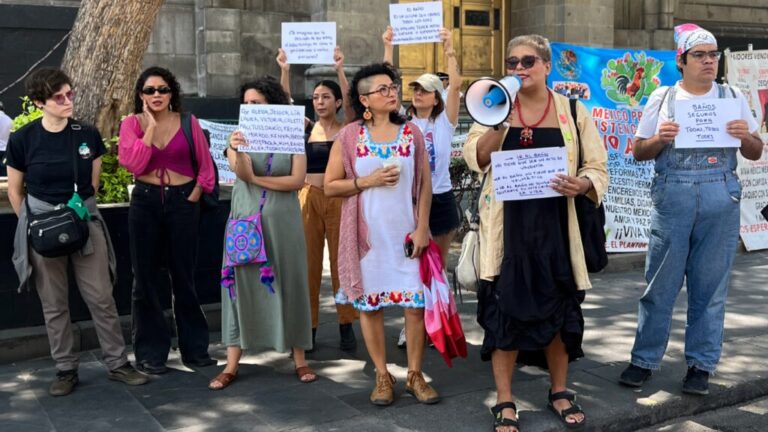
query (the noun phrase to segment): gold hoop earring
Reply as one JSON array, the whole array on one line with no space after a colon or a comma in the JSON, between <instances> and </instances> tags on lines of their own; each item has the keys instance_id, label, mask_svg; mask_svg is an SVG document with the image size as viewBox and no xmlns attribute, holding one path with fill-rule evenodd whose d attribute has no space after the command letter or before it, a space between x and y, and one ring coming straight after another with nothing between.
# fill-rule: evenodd
<instances>
[{"instance_id":1,"label":"gold hoop earring","mask_svg":"<svg viewBox=\"0 0 768 432\"><path fill-rule=\"evenodd\" d=\"M372 119L373 116L368 107L366 107L365 111L363 114L363 119L367 121Z\"/></svg>"}]
</instances>

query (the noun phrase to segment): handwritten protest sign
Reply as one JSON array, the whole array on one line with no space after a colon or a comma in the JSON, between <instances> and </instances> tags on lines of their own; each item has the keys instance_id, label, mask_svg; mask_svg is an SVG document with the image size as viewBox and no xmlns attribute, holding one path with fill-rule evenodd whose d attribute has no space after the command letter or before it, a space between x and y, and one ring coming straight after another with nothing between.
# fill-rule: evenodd
<instances>
[{"instance_id":1,"label":"handwritten protest sign","mask_svg":"<svg viewBox=\"0 0 768 432\"><path fill-rule=\"evenodd\" d=\"M567 174L567 153L565 147L549 147L545 148L492 152L491 157L495 195L497 201L509 201L544 198L562 196L550 188L550 182L558 174Z\"/></svg>"},{"instance_id":2,"label":"handwritten protest sign","mask_svg":"<svg viewBox=\"0 0 768 432\"><path fill-rule=\"evenodd\" d=\"M680 128L679 134L675 139L675 148L703 148L740 147L741 141L726 132L726 123L739 118L741 111L739 103L736 99L727 99L679 100L675 102L675 119Z\"/></svg>"},{"instance_id":3,"label":"handwritten protest sign","mask_svg":"<svg viewBox=\"0 0 768 432\"><path fill-rule=\"evenodd\" d=\"M333 56L336 45L336 22L310 22L308 23L282 23L282 48L286 53L287 59L289 64L334 64Z\"/></svg>"},{"instance_id":4,"label":"handwritten protest sign","mask_svg":"<svg viewBox=\"0 0 768 432\"><path fill-rule=\"evenodd\" d=\"M239 124L238 128L246 138L247 146L238 147L239 151L297 154L304 154L304 125L305 107L290 105L264 105L252 104L240 106Z\"/></svg>"},{"instance_id":5,"label":"handwritten protest sign","mask_svg":"<svg viewBox=\"0 0 768 432\"><path fill-rule=\"evenodd\" d=\"M433 2L398 4L390 4L390 24L393 28L393 44L407 44L440 42L439 31L443 27L442 2L440 1Z\"/></svg>"},{"instance_id":6,"label":"handwritten protest sign","mask_svg":"<svg viewBox=\"0 0 768 432\"><path fill-rule=\"evenodd\" d=\"M218 169L219 175L219 182L225 184L233 184L236 178L235 173L231 170L228 162L223 152L228 145L228 137L237 129L236 125L216 123L200 119L199 122L202 128L208 131L210 136L210 152Z\"/></svg>"}]
</instances>

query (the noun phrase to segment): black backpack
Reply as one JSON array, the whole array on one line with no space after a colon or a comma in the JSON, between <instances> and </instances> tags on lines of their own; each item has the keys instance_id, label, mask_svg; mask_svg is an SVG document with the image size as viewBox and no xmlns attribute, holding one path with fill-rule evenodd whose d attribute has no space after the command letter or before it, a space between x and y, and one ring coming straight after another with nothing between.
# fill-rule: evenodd
<instances>
[{"instance_id":1,"label":"black backpack","mask_svg":"<svg viewBox=\"0 0 768 432\"><path fill-rule=\"evenodd\" d=\"M191 161L195 178L197 178L199 171L199 165L195 151L192 130L191 117L191 113L181 113L181 127L189 146ZM219 175L217 166L215 160L211 154L214 171L215 182L213 191L209 193L203 193L200 200L202 210L213 210L217 208L219 204ZM209 150L210 150L210 136L208 131L203 130Z\"/></svg>"}]
</instances>

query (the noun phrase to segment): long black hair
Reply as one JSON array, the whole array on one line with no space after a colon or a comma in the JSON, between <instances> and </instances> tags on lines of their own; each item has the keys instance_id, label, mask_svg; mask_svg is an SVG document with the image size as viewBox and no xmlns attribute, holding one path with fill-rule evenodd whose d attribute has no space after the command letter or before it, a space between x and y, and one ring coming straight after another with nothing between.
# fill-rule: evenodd
<instances>
[{"instance_id":1,"label":"long black hair","mask_svg":"<svg viewBox=\"0 0 768 432\"><path fill-rule=\"evenodd\" d=\"M399 75L395 68L390 63L384 63L375 63L363 67L355 73L350 85L349 93L350 103L355 113L355 120L362 120L366 108L359 100L361 89L358 88L363 80L378 75L388 75L395 84L400 81ZM397 112L391 112L389 116L389 121L397 125L405 123L406 119ZM363 89L365 92L369 89Z\"/></svg>"},{"instance_id":2,"label":"long black hair","mask_svg":"<svg viewBox=\"0 0 768 432\"><path fill-rule=\"evenodd\" d=\"M169 107L172 112L182 112L181 99L181 88L179 83L175 76L167 69L156 66L152 66L143 71L136 81L134 92L134 115L143 112L143 102L141 98L141 92L148 78L154 76L162 78L168 85L171 89L171 98Z\"/></svg>"},{"instance_id":3,"label":"long black hair","mask_svg":"<svg viewBox=\"0 0 768 432\"><path fill-rule=\"evenodd\" d=\"M244 83L240 88L239 92L240 96L240 102L244 104L244 96L247 91L252 89L257 91L265 97L267 104L274 105L290 105L290 100L288 95L283 89L279 81L273 77L268 75L263 76L257 79L257 80Z\"/></svg>"},{"instance_id":4,"label":"long black hair","mask_svg":"<svg viewBox=\"0 0 768 432\"><path fill-rule=\"evenodd\" d=\"M322 86L328 88L331 92L336 100L340 100L343 101L343 95L340 86L335 82L331 80L322 80L314 86L313 91L317 89L318 87ZM343 105L338 106L336 110L337 114L341 108Z\"/></svg>"}]
</instances>

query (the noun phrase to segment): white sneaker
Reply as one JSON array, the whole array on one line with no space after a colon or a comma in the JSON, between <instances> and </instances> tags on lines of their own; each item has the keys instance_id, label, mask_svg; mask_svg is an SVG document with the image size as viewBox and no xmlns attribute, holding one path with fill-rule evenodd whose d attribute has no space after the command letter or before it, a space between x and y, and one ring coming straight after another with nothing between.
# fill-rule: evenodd
<instances>
[{"instance_id":1,"label":"white sneaker","mask_svg":"<svg viewBox=\"0 0 768 432\"><path fill-rule=\"evenodd\" d=\"M403 328L400 333L397 344L397 347L402 349L406 348L406 333L405 328Z\"/></svg>"}]
</instances>

